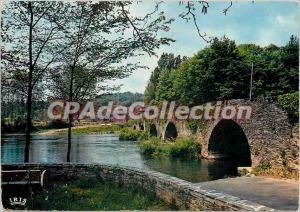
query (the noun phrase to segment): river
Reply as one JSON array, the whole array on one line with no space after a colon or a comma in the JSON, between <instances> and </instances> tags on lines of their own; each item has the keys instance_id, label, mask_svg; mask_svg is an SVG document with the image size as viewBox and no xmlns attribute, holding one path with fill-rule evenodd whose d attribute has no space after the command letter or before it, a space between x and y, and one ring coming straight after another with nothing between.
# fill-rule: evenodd
<instances>
[{"instance_id":1,"label":"river","mask_svg":"<svg viewBox=\"0 0 300 212\"><path fill-rule=\"evenodd\" d=\"M201 182L213 180L236 175L236 167L229 162L214 161L203 159L196 160L194 159L176 159L168 157L158 157L152 158L141 155L139 151L139 142L127 141L119 141L117 135L113 134L96 134L92 135L72 135L71 162L76 163L103 163L124 166L129 166L149 170L153 170L168 174L179 178L193 182ZM37 135L32 135L32 141L30 149L30 162L35 163L57 163L66 162L67 138L65 135ZM8 135L2 135L1 142L1 163L23 163L25 136L20 134L10 134Z\"/></svg>"}]
</instances>

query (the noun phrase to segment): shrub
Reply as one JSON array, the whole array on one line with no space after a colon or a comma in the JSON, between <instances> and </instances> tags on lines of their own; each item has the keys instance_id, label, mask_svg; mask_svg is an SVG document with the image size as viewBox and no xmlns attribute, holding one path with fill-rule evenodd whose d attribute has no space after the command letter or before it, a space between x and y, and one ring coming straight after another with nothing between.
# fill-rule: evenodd
<instances>
[{"instance_id":1,"label":"shrub","mask_svg":"<svg viewBox=\"0 0 300 212\"><path fill-rule=\"evenodd\" d=\"M262 162L255 167L254 166L254 170L252 170L256 173L265 172L271 169L272 167L270 163L266 161Z\"/></svg>"},{"instance_id":2,"label":"shrub","mask_svg":"<svg viewBox=\"0 0 300 212\"><path fill-rule=\"evenodd\" d=\"M190 157L197 158L200 151L201 150L200 143L199 143L192 139L186 138L180 138L182 139L177 139L175 142L170 144L169 149L169 154L174 157Z\"/></svg>"},{"instance_id":3,"label":"shrub","mask_svg":"<svg viewBox=\"0 0 300 212\"><path fill-rule=\"evenodd\" d=\"M158 138L153 137L148 140L143 142L140 147L141 153L145 155L149 155L153 156L162 154L177 158L184 157L198 158L201 147L200 143L199 143L192 139L188 138L179 138L174 141L176 142L163 141Z\"/></svg>"},{"instance_id":4,"label":"shrub","mask_svg":"<svg viewBox=\"0 0 300 212\"><path fill-rule=\"evenodd\" d=\"M153 155L154 153L158 151L158 146L159 146L161 142L159 138L151 137L149 140L145 141L142 143L141 142L140 149L142 154L147 155Z\"/></svg>"},{"instance_id":5,"label":"shrub","mask_svg":"<svg viewBox=\"0 0 300 212\"><path fill-rule=\"evenodd\" d=\"M20 117L16 117L18 118L14 119L12 123L9 122L11 121L7 119L2 120L1 132L4 133L12 133L21 132L25 132L26 126L25 120ZM32 130L34 130L34 128L32 125Z\"/></svg>"},{"instance_id":6,"label":"shrub","mask_svg":"<svg viewBox=\"0 0 300 212\"><path fill-rule=\"evenodd\" d=\"M52 129L59 129L66 128L68 127L68 123L59 119L57 119L52 121L48 124L47 128Z\"/></svg>"},{"instance_id":7,"label":"shrub","mask_svg":"<svg viewBox=\"0 0 300 212\"><path fill-rule=\"evenodd\" d=\"M134 125L138 123L138 121L136 120L131 119L127 121L124 125L126 127L130 128Z\"/></svg>"},{"instance_id":8,"label":"shrub","mask_svg":"<svg viewBox=\"0 0 300 212\"><path fill-rule=\"evenodd\" d=\"M120 131L119 140L122 141L136 141L136 140L140 141L148 139L148 134L146 132L142 131L135 130L130 128L124 128Z\"/></svg>"},{"instance_id":9,"label":"shrub","mask_svg":"<svg viewBox=\"0 0 300 212\"><path fill-rule=\"evenodd\" d=\"M117 131L120 131L121 127L120 126L115 124L110 124L112 125L102 125L86 126L75 128L72 129L72 133L79 134L84 134L89 133L87 134L94 133L113 133Z\"/></svg>"},{"instance_id":10,"label":"shrub","mask_svg":"<svg viewBox=\"0 0 300 212\"><path fill-rule=\"evenodd\" d=\"M288 113L290 121L293 123L294 123L298 122L299 114L299 91L296 91L298 92L284 94L279 96L278 97L278 102L283 109Z\"/></svg>"},{"instance_id":11,"label":"shrub","mask_svg":"<svg viewBox=\"0 0 300 212\"><path fill-rule=\"evenodd\" d=\"M299 174L298 169L293 169L287 166L285 168L284 166L278 167L274 167L268 162L263 162L254 167L254 168L252 172L253 174L263 176L267 176L280 178L299 179Z\"/></svg>"}]
</instances>

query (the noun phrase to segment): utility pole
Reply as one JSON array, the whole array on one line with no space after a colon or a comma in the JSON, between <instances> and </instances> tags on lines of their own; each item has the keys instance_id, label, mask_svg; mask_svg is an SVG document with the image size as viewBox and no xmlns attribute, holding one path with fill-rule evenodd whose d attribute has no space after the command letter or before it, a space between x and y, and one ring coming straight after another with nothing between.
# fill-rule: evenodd
<instances>
[{"instance_id":1,"label":"utility pole","mask_svg":"<svg viewBox=\"0 0 300 212\"><path fill-rule=\"evenodd\" d=\"M253 68L254 70L253 65L253 61L251 65L251 70L250 83L250 92L249 97L251 101L252 95L252 91L253 77Z\"/></svg>"}]
</instances>

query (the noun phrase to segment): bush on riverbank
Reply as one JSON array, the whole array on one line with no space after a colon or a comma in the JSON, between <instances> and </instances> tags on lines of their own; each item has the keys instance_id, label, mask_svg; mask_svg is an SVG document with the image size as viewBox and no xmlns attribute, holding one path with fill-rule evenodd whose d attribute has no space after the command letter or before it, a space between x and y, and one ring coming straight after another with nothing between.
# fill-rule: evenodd
<instances>
[{"instance_id":1,"label":"bush on riverbank","mask_svg":"<svg viewBox=\"0 0 300 212\"><path fill-rule=\"evenodd\" d=\"M183 157L198 158L201 150L201 144L196 141L190 138L179 138L174 141L176 142L164 141L163 141L158 138L151 138L148 140L143 142L140 147L142 154L147 155L153 156L162 154L177 158Z\"/></svg>"},{"instance_id":2,"label":"bush on riverbank","mask_svg":"<svg viewBox=\"0 0 300 212\"><path fill-rule=\"evenodd\" d=\"M278 167L274 167L268 162L263 162L254 167L252 173L259 176L265 176L269 177L282 178L293 179L298 180L299 178L299 173L298 169L293 169L287 166Z\"/></svg>"},{"instance_id":3,"label":"bush on riverbank","mask_svg":"<svg viewBox=\"0 0 300 212\"><path fill-rule=\"evenodd\" d=\"M130 128L123 128L120 132L119 136L119 140L122 141L136 141L136 140L140 141L148 139L148 134L144 131L135 130Z\"/></svg>"},{"instance_id":4,"label":"bush on riverbank","mask_svg":"<svg viewBox=\"0 0 300 212\"><path fill-rule=\"evenodd\" d=\"M106 182L100 182L93 179L84 179L84 178L68 184L64 183L55 184L48 193L41 191L33 194L32 202L28 202L29 210L70 210L75 211L84 210L88 211L95 210L165 210L170 210L171 208L163 202L157 199L154 193L149 193L137 188L128 188L119 186Z\"/></svg>"}]
</instances>

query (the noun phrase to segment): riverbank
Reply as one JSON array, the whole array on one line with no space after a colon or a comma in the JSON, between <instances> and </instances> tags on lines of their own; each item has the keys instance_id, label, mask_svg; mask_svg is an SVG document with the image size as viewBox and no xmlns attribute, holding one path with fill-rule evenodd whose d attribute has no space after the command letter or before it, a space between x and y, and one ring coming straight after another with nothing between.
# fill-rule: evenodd
<instances>
[{"instance_id":1,"label":"riverbank","mask_svg":"<svg viewBox=\"0 0 300 212\"><path fill-rule=\"evenodd\" d=\"M107 134L120 132L119 131L123 128L119 125L113 124L101 125L103 124L98 124L96 125L92 125L78 126L72 127L72 134ZM36 134L44 135L61 134L65 134L68 132L68 128L63 128L61 129L41 129L36 132Z\"/></svg>"}]
</instances>

